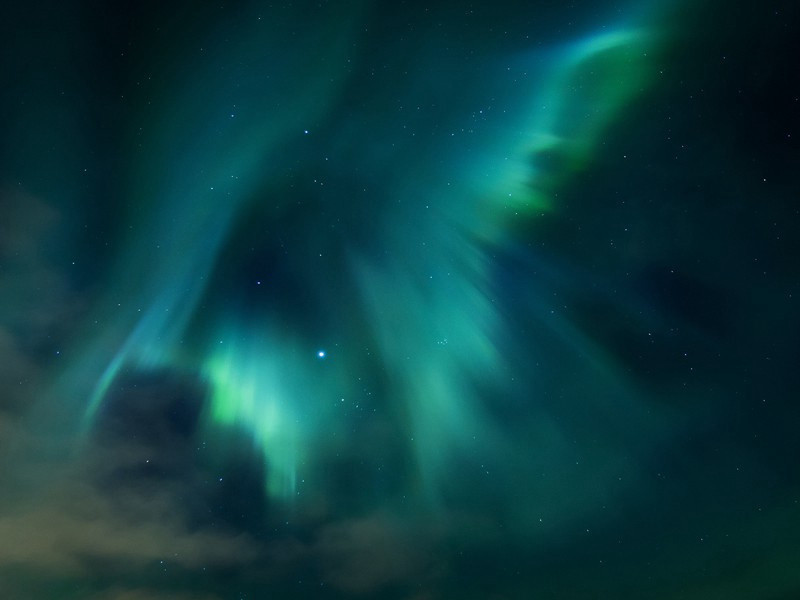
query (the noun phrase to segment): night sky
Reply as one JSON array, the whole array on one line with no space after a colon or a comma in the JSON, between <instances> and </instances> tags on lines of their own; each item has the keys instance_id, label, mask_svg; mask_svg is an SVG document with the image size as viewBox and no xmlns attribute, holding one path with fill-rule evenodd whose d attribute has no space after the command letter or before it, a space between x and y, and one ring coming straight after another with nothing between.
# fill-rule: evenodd
<instances>
[{"instance_id":1,"label":"night sky","mask_svg":"<svg viewBox=\"0 0 800 600\"><path fill-rule=\"evenodd\" d=\"M0 27L0 600L249 600L290 598L431 600L644 599L788 600L800 598L800 10L797 1L596 0L503 2L30 1L1 3Z\"/></svg>"}]
</instances>

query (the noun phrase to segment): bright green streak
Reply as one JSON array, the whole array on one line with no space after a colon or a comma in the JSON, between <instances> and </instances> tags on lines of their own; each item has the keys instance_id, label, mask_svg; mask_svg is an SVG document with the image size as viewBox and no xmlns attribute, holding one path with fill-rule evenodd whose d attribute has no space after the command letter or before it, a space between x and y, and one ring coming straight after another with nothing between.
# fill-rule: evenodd
<instances>
[{"instance_id":1,"label":"bright green streak","mask_svg":"<svg viewBox=\"0 0 800 600\"><path fill-rule=\"evenodd\" d=\"M238 428L250 434L256 447L262 451L269 466L266 490L272 496L286 498L294 494L296 487L296 469L301 450L298 446L298 422L291 413L291 391L283 389L280 374L276 369L278 362L266 351L260 351L251 344L250 350L220 345L220 350L212 352L203 369L211 390L211 404L207 417L220 426Z\"/></svg>"}]
</instances>

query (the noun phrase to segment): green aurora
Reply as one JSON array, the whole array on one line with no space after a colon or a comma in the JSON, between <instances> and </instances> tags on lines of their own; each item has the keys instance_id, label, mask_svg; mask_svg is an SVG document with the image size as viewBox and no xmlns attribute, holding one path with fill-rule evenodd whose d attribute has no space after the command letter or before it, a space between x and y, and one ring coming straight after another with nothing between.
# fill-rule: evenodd
<instances>
[{"instance_id":1,"label":"green aurora","mask_svg":"<svg viewBox=\"0 0 800 600\"><path fill-rule=\"evenodd\" d=\"M784 63L796 48L797 8L780 2L760 7L660 0L628 3L264 3L43 3L3 8L4 99L0 243L2 387L0 414L0 535L0 597L22 599L447 598L791 598L800 593L797 453L798 265L798 77Z\"/></svg>"}]
</instances>

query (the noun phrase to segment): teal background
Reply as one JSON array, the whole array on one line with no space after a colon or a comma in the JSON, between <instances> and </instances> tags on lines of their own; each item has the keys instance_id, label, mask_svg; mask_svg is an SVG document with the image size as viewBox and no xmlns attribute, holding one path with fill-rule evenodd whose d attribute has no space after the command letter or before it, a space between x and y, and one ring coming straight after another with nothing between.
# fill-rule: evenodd
<instances>
[{"instance_id":1,"label":"teal background","mask_svg":"<svg viewBox=\"0 0 800 600\"><path fill-rule=\"evenodd\" d=\"M292 3L32 2L2 6L0 25L0 597L18 599L494 598L790 599L800 595L798 297L800 293L798 8L793 2L657 2Z\"/></svg>"}]
</instances>

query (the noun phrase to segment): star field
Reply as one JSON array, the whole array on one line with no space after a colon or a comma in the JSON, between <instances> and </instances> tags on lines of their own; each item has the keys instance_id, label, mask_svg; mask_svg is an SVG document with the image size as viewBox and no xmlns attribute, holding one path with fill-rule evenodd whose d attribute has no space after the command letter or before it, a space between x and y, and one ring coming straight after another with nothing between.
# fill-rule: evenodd
<instances>
[{"instance_id":1,"label":"star field","mask_svg":"<svg viewBox=\"0 0 800 600\"><path fill-rule=\"evenodd\" d=\"M0 546L0 597L13 599L200 600L280 598L567 598L790 598L800 593L796 572L800 493L796 468L800 267L798 192L800 83L790 57L797 54L798 8L789 2L508 2L192 3L176 2L34 2L2 7L0 151Z\"/></svg>"}]
</instances>

